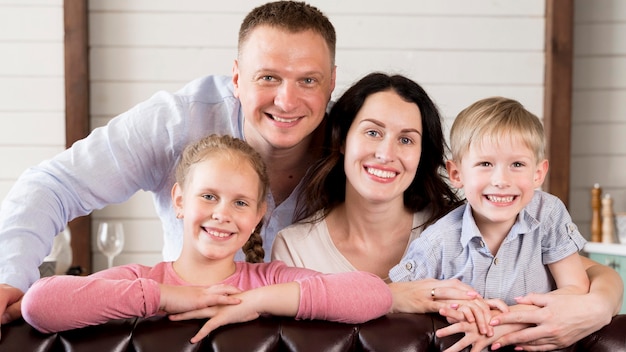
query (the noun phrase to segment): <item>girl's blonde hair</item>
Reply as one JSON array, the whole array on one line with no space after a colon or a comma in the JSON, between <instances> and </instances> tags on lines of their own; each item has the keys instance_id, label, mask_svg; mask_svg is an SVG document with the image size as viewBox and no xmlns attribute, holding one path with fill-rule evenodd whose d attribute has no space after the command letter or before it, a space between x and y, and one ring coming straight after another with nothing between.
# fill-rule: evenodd
<instances>
[{"instance_id":1,"label":"girl's blonde hair","mask_svg":"<svg viewBox=\"0 0 626 352\"><path fill-rule=\"evenodd\" d=\"M259 199L258 207L261 207L266 198L269 186L269 179L265 164L259 154L248 144L244 141L228 135L221 135L213 134L187 146L184 150L176 169L176 180L180 187L184 189L189 170L196 163L207 160L213 155L218 154L222 157L226 157L236 162L242 162L242 160L247 160L257 174L260 180ZM246 256L246 261L255 263L264 261L264 253L260 231L264 222L262 220L257 226L247 242L243 245L243 250Z\"/></svg>"},{"instance_id":2,"label":"girl's blonde hair","mask_svg":"<svg viewBox=\"0 0 626 352\"><path fill-rule=\"evenodd\" d=\"M502 97L490 97L473 103L458 114L452 126L450 134L450 143L453 160L460 162L465 153L469 150L471 144L488 140L497 145L498 141L513 138L520 141L533 151L538 162L545 158L545 138L543 126L538 117L524 108L522 104L515 100Z\"/></svg>"}]
</instances>

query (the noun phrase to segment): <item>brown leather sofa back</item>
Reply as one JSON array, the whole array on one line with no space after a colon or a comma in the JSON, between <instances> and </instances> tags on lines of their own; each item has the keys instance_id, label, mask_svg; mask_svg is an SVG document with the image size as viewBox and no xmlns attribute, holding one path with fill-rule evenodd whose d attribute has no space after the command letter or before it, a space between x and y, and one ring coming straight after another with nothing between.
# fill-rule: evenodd
<instances>
[{"instance_id":1,"label":"brown leather sofa back","mask_svg":"<svg viewBox=\"0 0 626 352\"><path fill-rule=\"evenodd\" d=\"M321 321L298 321L288 318L264 317L247 323L224 326L197 345L193 345L188 342L204 322L200 320L173 322L166 318L136 319L113 321L107 324L53 334L41 334L22 321L1 326L0 351L60 351L64 352L123 351L141 352L146 351L213 351L217 352L268 351L394 351L441 351L453 344L460 336L438 339L433 332L447 323L437 315L407 314L390 314L378 319L359 325L344 324ZM614 318L611 324L562 351L582 351L615 352L626 351L626 314ZM511 347L500 351L512 351Z\"/></svg>"}]
</instances>

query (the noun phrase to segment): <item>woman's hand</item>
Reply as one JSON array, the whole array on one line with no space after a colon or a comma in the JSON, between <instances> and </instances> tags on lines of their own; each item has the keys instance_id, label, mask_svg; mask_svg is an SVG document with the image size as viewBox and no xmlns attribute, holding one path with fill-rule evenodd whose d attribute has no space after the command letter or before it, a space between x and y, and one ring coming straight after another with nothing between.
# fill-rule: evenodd
<instances>
[{"instance_id":1,"label":"woman's hand","mask_svg":"<svg viewBox=\"0 0 626 352\"><path fill-rule=\"evenodd\" d=\"M389 287L392 292L393 302L391 312L416 313L434 313L452 303L459 300L471 300L480 296L471 286L462 283L458 280L454 279L445 280L429 279L417 280L419 281L389 283ZM463 318L458 314L459 320Z\"/></svg>"},{"instance_id":2,"label":"woman's hand","mask_svg":"<svg viewBox=\"0 0 626 352\"><path fill-rule=\"evenodd\" d=\"M242 292L234 286L220 284L207 287L201 286L181 286L160 284L161 295L160 302L160 310L170 314L180 313L220 305L236 305L242 301L238 298L231 296Z\"/></svg>"}]
</instances>

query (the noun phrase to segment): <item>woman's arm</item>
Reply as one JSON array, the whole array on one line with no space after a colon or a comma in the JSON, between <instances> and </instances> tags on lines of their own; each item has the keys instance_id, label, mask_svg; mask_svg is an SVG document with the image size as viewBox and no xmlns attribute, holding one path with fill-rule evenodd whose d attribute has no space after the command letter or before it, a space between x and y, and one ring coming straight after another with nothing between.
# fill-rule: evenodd
<instances>
[{"instance_id":1,"label":"woman's arm","mask_svg":"<svg viewBox=\"0 0 626 352\"><path fill-rule=\"evenodd\" d=\"M507 324L521 322L536 325L507 335L496 341L503 346L508 345L517 345L528 351L535 351L550 350L567 347L584 337L598 330L609 323L612 317L620 311L622 301L623 287L622 279L613 269L595 262L585 257L581 257L588 276L590 280L590 288L589 293L580 295L561 294L530 294L517 301L520 303L537 305L540 309L530 312L508 312L498 316L492 321L492 325Z\"/></svg>"}]
</instances>

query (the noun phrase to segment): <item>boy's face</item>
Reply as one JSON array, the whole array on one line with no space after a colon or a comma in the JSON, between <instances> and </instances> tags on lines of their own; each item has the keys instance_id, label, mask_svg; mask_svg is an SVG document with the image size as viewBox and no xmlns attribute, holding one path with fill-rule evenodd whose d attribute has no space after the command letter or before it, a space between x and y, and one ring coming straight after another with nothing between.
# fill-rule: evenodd
<instances>
[{"instance_id":1,"label":"boy's face","mask_svg":"<svg viewBox=\"0 0 626 352\"><path fill-rule=\"evenodd\" d=\"M447 167L451 182L454 187L463 188L467 201L471 205L476 224L483 234L495 232L506 235L516 220L518 213L531 201L535 189L539 188L542 184L548 169L548 160L537 161L534 152L519 140L512 138L495 142L486 137L483 141L473 141L468 151L463 155L460 163L453 161L447 161Z\"/></svg>"},{"instance_id":2,"label":"boy's face","mask_svg":"<svg viewBox=\"0 0 626 352\"><path fill-rule=\"evenodd\" d=\"M247 141L261 153L268 149L287 149L298 145L316 129L325 116L326 108L335 85L335 68L331 60L330 50L322 36L312 31L291 33L284 30L267 26L261 26L254 29L242 47L233 68L233 81L236 95L240 100L245 119L244 130Z\"/></svg>"}]
</instances>

